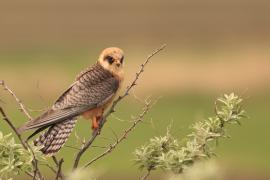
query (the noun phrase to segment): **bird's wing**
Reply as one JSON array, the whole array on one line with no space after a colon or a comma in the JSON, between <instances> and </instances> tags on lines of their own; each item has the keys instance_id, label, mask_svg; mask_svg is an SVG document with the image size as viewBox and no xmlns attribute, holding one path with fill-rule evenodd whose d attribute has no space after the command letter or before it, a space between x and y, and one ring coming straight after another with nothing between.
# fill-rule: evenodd
<instances>
[{"instance_id":1,"label":"bird's wing","mask_svg":"<svg viewBox=\"0 0 270 180\"><path fill-rule=\"evenodd\" d=\"M119 80L112 76L109 77L101 80L101 81L94 84L90 82L87 83L87 78L81 77L83 79L78 79L70 88L61 95L56 102L52 109L46 112L39 117L27 123L18 129L20 133L21 132L30 129L36 128L47 127L51 125L56 123L61 122L69 118L77 116L86 111L103 105L104 104L115 95L119 86ZM86 87L88 83L92 85L90 87Z\"/></svg>"},{"instance_id":2,"label":"bird's wing","mask_svg":"<svg viewBox=\"0 0 270 180\"><path fill-rule=\"evenodd\" d=\"M22 131L30 129L45 127L47 127L53 124L66 120L66 119L74 117L80 115L80 114L88 109L90 109L95 105L91 105L87 106L71 107L70 108L55 110L50 110L46 112L39 117L34 120L27 123L18 130L21 131Z\"/></svg>"}]
</instances>

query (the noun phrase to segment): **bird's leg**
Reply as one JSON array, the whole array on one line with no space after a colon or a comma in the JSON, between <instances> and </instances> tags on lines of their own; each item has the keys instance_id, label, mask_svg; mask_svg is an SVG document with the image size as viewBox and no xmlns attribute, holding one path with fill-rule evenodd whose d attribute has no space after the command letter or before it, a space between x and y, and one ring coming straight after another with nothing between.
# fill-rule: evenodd
<instances>
[{"instance_id":1,"label":"bird's leg","mask_svg":"<svg viewBox=\"0 0 270 180\"><path fill-rule=\"evenodd\" d=\"M96 116L95 115L92 119L92 128L94 131L99 128L98 117Z\"/></svg>"},{"instance_id":2,"label":"bird's leg","mask_svg":"<svg viewBox=\"0 0 270 180\"><path fill-rule=\"evenodd\" d=\"M97 130L99 135L100 133L100 122L102 118L102 116L94 116L92 120L92 125L93 135Z\"/></svg>"},{"instance_id":3,"label":"bird's leg","mask_svg":"<svg viewBox=\"0 0 270 180\"><path fill-rule=\"evenodd\" d=\"M99 128L100 126L100 121L101 121L103 116L101 115L102 116L97 116L97 121Z\"/></svg>"},{"instance_id":4,"label":"bird's leg","mask_svg":"<svg viewBox=\"0 0 270 180\"><path fill-rule=\"evenodd\" d=\"M100 121L102 120L103 116L104 109L102 108L98 109L95 113L95 114L92 119L92 124L93 134L95 131L99 131L97 132L100 133Z\"/></svg>"}]
</instances>

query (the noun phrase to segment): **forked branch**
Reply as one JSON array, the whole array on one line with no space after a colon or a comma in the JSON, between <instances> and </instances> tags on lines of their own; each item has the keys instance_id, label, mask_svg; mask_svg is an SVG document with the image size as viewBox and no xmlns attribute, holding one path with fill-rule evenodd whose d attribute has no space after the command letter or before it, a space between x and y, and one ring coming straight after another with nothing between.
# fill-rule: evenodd
<instances>
[{"instance_id":1,"label":"forked branch","mask_svg":"<svg viewBox=\"0 0 270 180\"><path fill-rule=\"evenodd\" d=\"M134 120L134 121L130 127L124 131L120 138L117 138L115 143L109 146L109 148L105 151L96 157L94 158L85 165L84 164L84 168L88 167L89 166L96 161L109 154L124 140L126 139L129 133L133 130L134 130L138 123L142 122L144 117L148 113L151 108L155 103L156 102L152 103L151 102L146 100L144 105L143 110Z\"/></svg>"}]
</instances>

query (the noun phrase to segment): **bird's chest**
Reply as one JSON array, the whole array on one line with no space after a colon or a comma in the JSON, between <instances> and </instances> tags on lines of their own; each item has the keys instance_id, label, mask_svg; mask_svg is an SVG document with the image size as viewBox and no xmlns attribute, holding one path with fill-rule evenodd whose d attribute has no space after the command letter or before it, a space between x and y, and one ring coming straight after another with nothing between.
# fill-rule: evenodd
<instances>
[{"instance_id":1,"label":"bird's chest","mask_svg":"<svg viewBox=\"0 0 270 180\"><path fill-rule=\"evenodd\" d=\"M111 97L108 101L107 99L107 102L100 106L93 109L91 109L83 113L82 114L83 118L86 119L91 119L89 118L93 119L93 117L101 117L103 114L105 109L109 107L107 106L110 106L111 102L112 104L113 98L116 96Z\"/></svg>"},{"instance_id":2,"label":"bird's chest","mask_svg":"<svg viewBox=\"0 0 270 180\"><path fill-rule=\"evenodd\" d=\"M117 90L111 98L107 99L105 103L100 106L93 109L91 109L83 113L82 112L82 116L86 119L91 119L89 118L93 119L93 117L101 117L103 114L105 110L106 109L112 104L113 100L118 93L120 88L121 88L123 80L123 78L124 78L122 73L119 75L114 77L119 81L117 82L119 82Z\"/></svg>"}]
</instances>

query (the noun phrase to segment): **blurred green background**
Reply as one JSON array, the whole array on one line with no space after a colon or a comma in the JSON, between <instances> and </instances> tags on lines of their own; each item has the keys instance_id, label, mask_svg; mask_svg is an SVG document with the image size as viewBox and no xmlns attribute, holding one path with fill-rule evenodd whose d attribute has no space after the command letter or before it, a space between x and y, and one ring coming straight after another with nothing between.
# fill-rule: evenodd
<instances>
[{"instance_id":1,"label":"blurred green background","mask_svg":"<svg viewBox=\"0 0 270 180\"><path fill-rule=\"evenodd\" d=\"M114 132L119 134L130 125L131 116L140 112L141 104L135 100L134 96L144 99L148 97L162 97L146 118L144 123L139 125L130 135L111 155L107 156L92 166L90 171L98 172L100 179L138 179L142 174L133 163L133 157L132 153L136 147L143 145L150 137L164 135L168 125L172 123L173 134L177 137L182 138L188 133L193 122L211 116L214 112L214 104L215 98L227 92L235 92L245 98L245 107L250 118L244 121L241 127L232 126L228 131L232 138L223 140L217 148L217 159L227 169L231 179L270 179L269 109L270 105L270 10L270 2L265 0L167 0L129 1L119 0L115 1L57 0L39 0L0 0L0 77L10 86L29 108L36 110L49 107L61 92L72 83L77 73L96 61L101 50L110 46L119 46L125 51L125 71L126 75L125 84L129 82L148 54L165 42L168 45L166 49L154 57L131 95L119 105L116 112L103 129L101 137L94 144L98 146L107 146L114 141ZM1 90L0 94L1 104L18 127L26 121L25 117L18 111L13 99L6 92ZM88 138L91 134L90 122L83 120L78 122L75 130L78 136ZM70 169L76 150L64 147L57 156L66 158L64 166L66 170ZM84 157L82 162L86 162L105 149L99 148L91 148ZM80 147L74 132L66 145ZM167 179L163 172L155 172L151 179ZM6 133L11 132L3 121L0 126L2 131ZM49 171L44 167L48 177L52 177ZM31 112L34 117L42 112Z\"/></svg>"}]
</instances>

